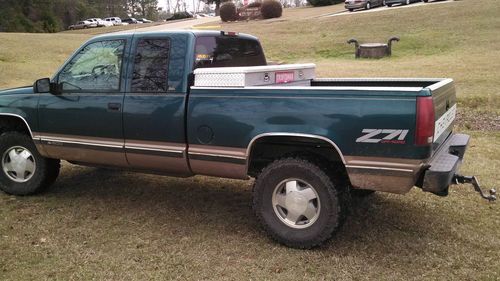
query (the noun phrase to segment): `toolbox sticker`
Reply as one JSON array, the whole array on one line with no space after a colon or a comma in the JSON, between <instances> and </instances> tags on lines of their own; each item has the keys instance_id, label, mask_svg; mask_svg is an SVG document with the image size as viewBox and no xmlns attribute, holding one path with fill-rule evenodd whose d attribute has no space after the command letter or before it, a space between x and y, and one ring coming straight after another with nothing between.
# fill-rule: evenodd
<instances>
[{"instance_id":1,"label":"toolbox sticker","mask_svg":"<svg viewBox=\"0 0 500 281\"><path fill-rule=\"evenodd\" d=\"M277 83L279 84L284 83L288 83L294 81L294 72L276 72L275 77L276 84Z\"/></svg>"},{"instance_id":2,"label":"toolbox sticker","mask_svg":"<svg viewBox=\"0 0 500 281\"><path fill-rule=\"evenodd\" d=\"M409 131L409 130L385 129L363 129L362 132L364 135L356 139L356 142L361 143L380 143L401 144L405 144L406 140L405 139Z\"/></svg>"}]
</instances>

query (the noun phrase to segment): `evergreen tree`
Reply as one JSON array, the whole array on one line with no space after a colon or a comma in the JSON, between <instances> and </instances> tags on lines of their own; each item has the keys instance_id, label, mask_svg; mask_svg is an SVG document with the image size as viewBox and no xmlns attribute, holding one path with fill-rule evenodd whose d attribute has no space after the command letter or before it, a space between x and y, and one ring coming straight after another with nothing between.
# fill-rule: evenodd
<instances>
[{"instance_id":1,"label":"evergreen tree","mask_svg":"<svg viewBox=\"0 0 500 281\"><path fill-rule=\"evenodd\" d=\"M105 17L116 16L120 17L135 16L156 19L158 15L158 0L0 0L0 32L57 32L80 20L95 17Z\"/></svg>"}]
</instances>

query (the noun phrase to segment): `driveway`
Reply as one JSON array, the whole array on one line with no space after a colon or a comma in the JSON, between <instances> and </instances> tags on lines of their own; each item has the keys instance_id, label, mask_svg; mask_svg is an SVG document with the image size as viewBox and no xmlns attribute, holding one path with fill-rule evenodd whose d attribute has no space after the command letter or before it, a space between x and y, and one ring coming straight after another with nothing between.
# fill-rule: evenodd
<instances>
[{"instance_id":1,"label":"driveway","mask_svg":"<svg viewBox=\"0 0 500 281\"><path fill-rule=\"evenodd\" d=\"M436 5L441 4L452 3L455 1L453 0L447 0L445 1L441 1L425 3L421 2L413 3L409 5L399 5L391 7L383 6L379 7L375 7L369 10L355 10L354 12L350 12L346 10L341 12L336 13L322 16L323 17L330 17L348 15L353 15L366 13L379 12L388 10L392 10L410 8L422 6L427 5Z\"/></svg>"}]
</instances>

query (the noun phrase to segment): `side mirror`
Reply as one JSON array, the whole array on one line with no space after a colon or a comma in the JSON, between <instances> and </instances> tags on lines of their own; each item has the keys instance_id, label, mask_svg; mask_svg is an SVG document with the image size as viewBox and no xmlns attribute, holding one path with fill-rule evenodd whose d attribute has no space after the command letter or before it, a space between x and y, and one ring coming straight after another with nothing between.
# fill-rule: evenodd
<instances>
[{"instance_id":1,"label":"side mirror","mask_svg":"<svg viewBox=\"0 0 500 281\"><path fill-rule=\"evenodd\" d=\"M62 90L60 85L55 83L52 83L49 78L47 78L37 79L33 86L35 94L36 93L51 93L55 95L57 95L61 94Z\"/></svg>"},{"instance_id":2,"label":"side mirror","mask_svg":"<svg viewBox=\"0 0 500 281\"><path fill-rule=\"evenodd\" d=\"M35 93L49 93L51 89L51 83L49 78L41 78L43 79L38 79L34 84L33 88Z\"/></svg>"}]
</instances>

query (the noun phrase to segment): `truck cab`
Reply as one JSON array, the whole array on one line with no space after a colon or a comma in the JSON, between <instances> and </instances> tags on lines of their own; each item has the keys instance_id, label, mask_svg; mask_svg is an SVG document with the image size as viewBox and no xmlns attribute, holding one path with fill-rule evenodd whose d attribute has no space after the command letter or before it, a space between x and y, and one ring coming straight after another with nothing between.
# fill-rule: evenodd
<instances>
[{"instance_id":1,"label":"truck cab","mask_svg":"<svg viewBox=\"0 0 500 281\"><path fill-rule=\"evenodd\" d=\"M168 33L143 33L97 37L84 44L61 68L51 80L52 85L58 85L57 94L43 92L38 98L38 126L33 129L34 138L38 141L38 146L45 156L81 164L110 166L187 176L192 175L186 159L185 108L193 69L210 67L266 65L266 61L261 46L256 38L249 36L232 36L217 32L172 32Z\"/></svg>"}]
</instances>

